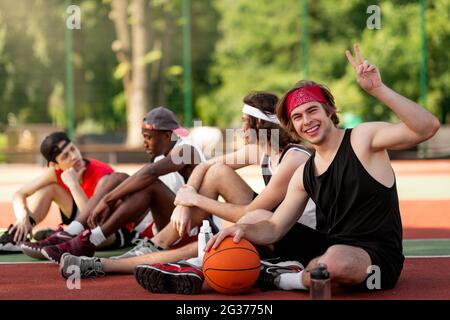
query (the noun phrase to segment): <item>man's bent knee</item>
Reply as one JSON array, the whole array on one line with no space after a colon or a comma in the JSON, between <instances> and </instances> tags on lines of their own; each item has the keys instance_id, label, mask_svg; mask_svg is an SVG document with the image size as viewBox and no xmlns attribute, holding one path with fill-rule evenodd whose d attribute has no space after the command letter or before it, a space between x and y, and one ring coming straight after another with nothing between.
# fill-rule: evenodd
<instances>
[{"instance_id":1,"label":"man's bent knee","mask_svg":"<svg viewBox=\"0 0 450 320\"><path fill-rule=\"evenodd\" d=\"M64 191L67 192L58 184L54 183L44 186L36 192L36 196L38 197L43 196L48 196L52 198L53 199L58 192Z\"/></svg>"},{"instance_id":2,"label":"man's bent knee","mask_svg":"<svg viewBox=\"0 0 450 320\"><path fill-rule=\"evenodd\" d=\"M217 163L215 164L209 168L207 174L209 174L210 178L215 179L219 179L221 178L229 172L234 171L234 170L227 165L221 163Z\"/></svg>"},{"instance_id":3,"label":"man's bent knee","mask_svg":"<svg viewBox=\"0 0 450 320\"><path fill-rule=\"evenodd\" d=\"M128 178L129 176L128 174L119 172L116 172L109 175L108 181L115 182L122 182Z\"/></svg>"},{"instance_id":4,"label":"man's bent knee","mask_svg":"<svg viewBox=\"0 0 450 320\"><path fill-rule=\"evenodd\" d=\"M367 276L367 269L370 265L370 257L363 249L354 247L343 248L343 246L332 246L327 251L319 260L318 263L325 263L330 274L331 280L335 279L339 283L352 285L361 283Z\"/></svg>"},{"instance_id":5,"label":"man's bent knee","mask_svg":"<svg viewBox=\"0 0 450 320\"><path fill-rule=\"evenodd\" d=\"M222 187L225 182L229 180L230 174L234 174L234 170L230 167L224 164L220 163L216 163L210 167L206 173L202 183L202 188L206 188L209 190L216 190Z\"/></svg>"}]
</instances>

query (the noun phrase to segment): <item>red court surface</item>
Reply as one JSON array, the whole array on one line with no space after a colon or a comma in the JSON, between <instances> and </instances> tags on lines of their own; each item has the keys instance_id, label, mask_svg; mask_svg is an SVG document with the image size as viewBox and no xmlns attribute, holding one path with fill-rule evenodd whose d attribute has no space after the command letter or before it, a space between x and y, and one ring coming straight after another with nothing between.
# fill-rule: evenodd
<instances>
[{"instance_id":1,"label":"red court surface","mask_svg":"<svg viewBox=\"0 0 450 320\"><path fill-rule=\"evenodd\" d=\"M404 239L450 239L450 200L400 200L400 209L404 233Z\"/></svg>"},{"instance_id":2,"label":"red court surface","mask_svg":"<svg viewBox=\"0 0 450 320\"><path fill-rule=\"evenodd\" d=\"M64 279L60 276L57 265L37 263L38 264L0 264L0 300L13 300L17 299L30 300L228 300L309 300L309 293L296 291L292 292L281 291L263 292L253 288L248 294L231 296L218 294L205 287L202 294L193 296L179 295L164 295L150 294L139 286L132 275L116 275L95 279L82 279L80 290L69 290ZM335 290L333 294L333 299L396 300L415 299L434 300L450 300L450 257L437 257L435 258L407 258L400 280L394 289L380 292L360 293L352 293ZM407 199L400 199L400 205L404 234L404 239L450 239L450 196L442 199L416 199L411 197ZM422 187L421 176L450 177L450 161L396 161L392 163L397 176L418 176L417 185L421 188L432 188L433 183ZM0 228L6 228L14 219L11 202L0 202ZM61 223L57 206L52 206L51 212L47 217L38 227L50 226L54 227Z\"/></svg>"},{"instance_id":3,"label":"red court surface","mask_svg":"<svg viewBox=\"0 0 450 320\"><path fill-rule=\"evenodd\" d=\"M52 264L12 264L10 265L2 265L2 275L0 279L0 299L12 300L16 299L33 300L148 300L282 300L308 300L309 296L307 292L293 291L278 291L262 292L257 289L253 289L248 294L228 296L215 293L205 286L203 294L195 295L153 294L147 292L138 285L132 275L117 275L94 279L81 280L81 289L68 290L64 279L59 274L57 266ZM407 258L400 280L394 289L380 292L360 293L351 293L338 290L333 291L333 299L364 299L403 300L407 299L446 300L450 299L450 258L434 258L430 259L414 258Z\"/></svg>"}]
</instances>

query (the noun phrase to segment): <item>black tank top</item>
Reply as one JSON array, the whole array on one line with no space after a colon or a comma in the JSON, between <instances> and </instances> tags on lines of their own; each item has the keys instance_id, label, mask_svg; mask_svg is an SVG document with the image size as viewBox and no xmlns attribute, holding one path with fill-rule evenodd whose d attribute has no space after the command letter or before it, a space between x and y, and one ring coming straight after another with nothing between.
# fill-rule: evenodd
<instances>
[{"instance_id":1,"label":"black tank top","mask_svg":"<svg viewBox=\"0 0 450 320\"><path fill-rule=\"evenodd\" d=\"M402 260L402 228L396 184L389 188L376 181L365 169L357 157L350 143L351 129L347 129L334 159L327 170L319 176L315 176L314 164L315 152L305 164L303 179L305 190L316 204L317 230L328 234L330 242L352 245L360 244L375 247L381 246Z\"/></svg>"},{"instance_id":2,"label":"black tank top","mask_svg":"<svg viewBox=\"0 0 450 320\"><path fill-rule=\"evenodd\" d=\"M263 179L266 186L268 185L272 177L273 173L270 167L270 157L266 154L264 154L261 161L261 167ZM309 156L311 156L311 152L303 146L302 145L290 143L285 147L280 156L278 162L278 164L280 164L287 152L291 149L299 150L300 151L305 153Z\"/></svg>"}]
</instances>

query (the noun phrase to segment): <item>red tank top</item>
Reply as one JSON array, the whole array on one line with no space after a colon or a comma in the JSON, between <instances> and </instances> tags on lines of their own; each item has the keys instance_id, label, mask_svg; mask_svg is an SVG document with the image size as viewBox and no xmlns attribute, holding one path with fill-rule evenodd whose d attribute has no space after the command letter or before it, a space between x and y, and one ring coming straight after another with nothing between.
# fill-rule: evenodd
<instances>
[{"instance_id":1,"label":"red tank top","mask_svg":"<svg viewBox=\"0 0 450 320\"><path fill-rule=\"evenodd\" d=\"M104 176L113 173L114 169L107 164L97 160L93 159L84 159L86 162L86 169L84 172L81 187L89 200L93 195L97 184L100 179ZM62 170L57 170L55 171L58 182L65 190L71 194L70 190L64 183L61 178Z\"/></svg>"}]
</instances>

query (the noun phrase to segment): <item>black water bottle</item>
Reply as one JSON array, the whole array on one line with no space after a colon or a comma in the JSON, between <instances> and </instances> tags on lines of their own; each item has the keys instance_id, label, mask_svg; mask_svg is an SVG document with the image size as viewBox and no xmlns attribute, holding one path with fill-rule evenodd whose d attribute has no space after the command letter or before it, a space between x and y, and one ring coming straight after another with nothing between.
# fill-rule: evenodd
<instances>
[{"instance_id":1,"label":"black water bottle","mask_svg":"<svg viewBox=\"0 0 450 320\"><path fill-rule=\"evenodd\" d=\"M331 300L331 288L329 272L328 273L326 264L318 264L318 266L310 271L311 281L310 294L311 300Z\"/></svg>"}]
</instances>

